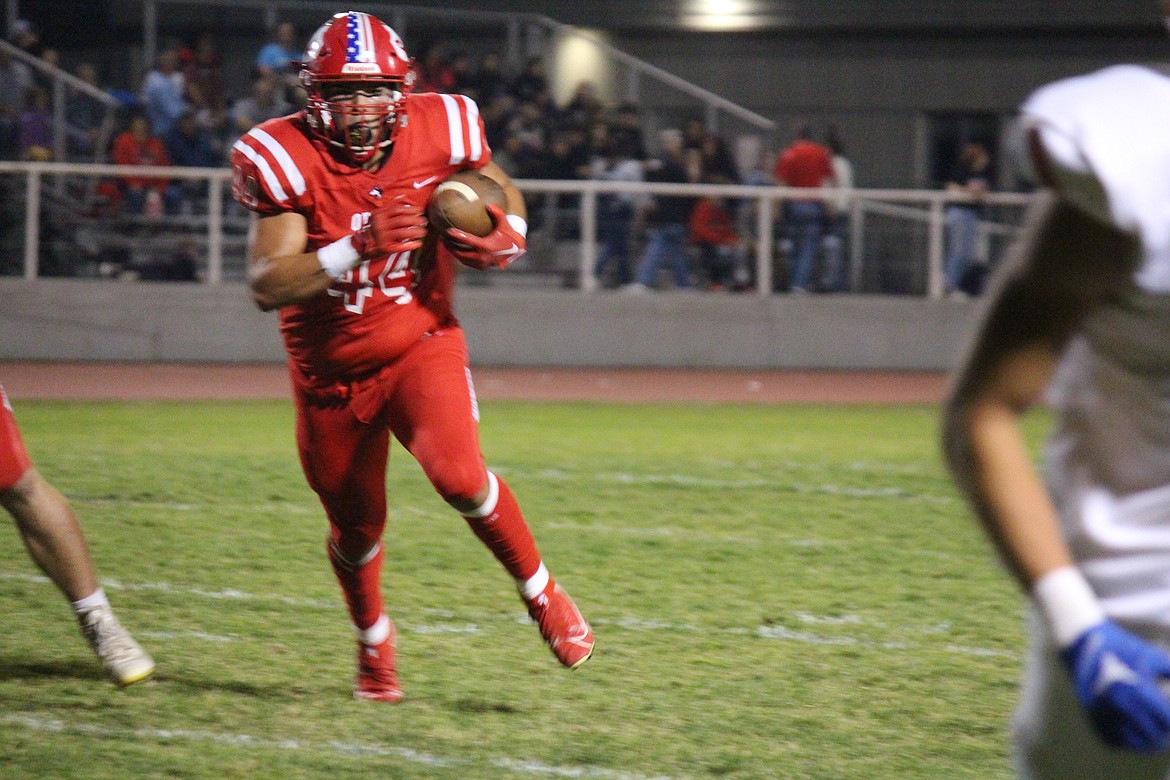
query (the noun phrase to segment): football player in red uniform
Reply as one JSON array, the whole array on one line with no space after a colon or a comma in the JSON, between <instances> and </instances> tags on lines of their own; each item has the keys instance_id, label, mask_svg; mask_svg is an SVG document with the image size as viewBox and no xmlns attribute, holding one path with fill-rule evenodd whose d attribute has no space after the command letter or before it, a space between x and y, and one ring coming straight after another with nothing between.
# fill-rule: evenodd
<instances>
[{"instance_id":1,"label":"football player in red uniform","mask_svg":"<svg viewBox=\"0 0 1170 780\"><path fill-rule=\"evenodd\" d=\"M113 680L122 687L149 678L155 667L153 660L135 641L114 614L103 589L99 586L81 528L69 503L34 467L22 439L4 388L0 386L0 505L10 513L32 559L71 603L84 636Z\"/></svg>"},{"instance_id":2,"label":"football player in red uniform","mask_svg":"<svg viewBox=\"0 0 1170 780\"><path fill-rule=\"evenodd\" d=\"M298 448L305 476L322 501L331 527L327 554L343 591L358 637L357 698L394 702L403 698L394 663L395 627L384 612L380 586L386 506L385 474L391 432L416 459L441 497L457 510L514 579L541 633L560 662L574 669L590 657L595 639L587 622L542 562L514 496L502 479L487 470L478 444L478 413L463 333L451 307L455 259L476 268L504 267L526 250L523 198L505 173L492 162L475 102L463 96L411 93L411 62L397 33L368 13L335 14L309 41L301 75L308 97L305 111L259 124L236 143L232 154L234 198L258 215L249 238L249 280L255 302L264 310L278 309L295 398ZM499 181L507 193L507 210L490 207L496 229L483 238L448 228L444 241L428 242L425 206L435 186L452 173L473 168Z\"/></svg>"}]
</instances>

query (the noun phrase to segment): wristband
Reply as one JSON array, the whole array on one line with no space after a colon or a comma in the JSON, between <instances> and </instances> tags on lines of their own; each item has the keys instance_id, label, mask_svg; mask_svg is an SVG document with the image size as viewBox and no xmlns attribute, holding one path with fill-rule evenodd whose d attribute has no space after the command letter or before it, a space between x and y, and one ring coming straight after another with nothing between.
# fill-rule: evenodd
<instances>
[{"instance_id":1,"label":"wristband","mask_svg":"<svg viewBox=\"0 0 1170 780\"><path fill-rule=\"evenodd\" d=\"M1032 590L1033 597L1047 620L1057 645L1062 649L1074 643L1086 630L1103 622L1106 616L1087 581L1075 566L1067 566L1047 573L1036 581Z\"/></svg>"},{"instance_id":2,"label":"wristband","mask_svg":"<svg viewBox=\"0 0 1170 780\"><path fill-rule=\"evenodd\" d=\"M352 235L348 235L340 239L318 249L316 255L321 266L327 275L334 278L338 278L350 270L362 258L352 244Z\"/></svg>"},{"instance_id":3,"label":"wristband","mask_svg":"<svg viewBox=\"0 0 1170 780\"><path fill-rule=\"evenodd\" d=\"M528 226L526 220L519 216L512 214L506 215L506 220L513 229L521 236L526 237Z\"/></svg>"}]
</instances>

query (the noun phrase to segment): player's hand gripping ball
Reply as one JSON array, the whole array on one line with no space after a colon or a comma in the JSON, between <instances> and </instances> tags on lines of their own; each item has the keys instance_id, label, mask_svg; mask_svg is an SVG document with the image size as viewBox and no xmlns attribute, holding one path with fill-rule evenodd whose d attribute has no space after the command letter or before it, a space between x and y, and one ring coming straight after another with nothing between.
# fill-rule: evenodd
<instances>
[{"instance_id":1,"label":"player's hand gripping ball","mask_svg":"<svg viewBox=\"0 0 1170 780\"><path fill-rule=\"evenodd\" d=\"M477 172L461 172L451 176L436 188L428 205L428 217L432 226L444 240L452 255L463 264L476 269L504 268L526 251L526 238L504 211L506 196L501 185L493 179Z\"/></svg>"},{"instance_id":2,"label":"player's hand gripping ball","mask_svg":"<svg viewBox=\"0 0 1170 780\"><path fill-rule=\"evenodd\" d=\"M487 210L489 204L506 207L506 196L500 184L490 177L474 171L463 171L454 174L435 187L428 205L427 215L432 227L442 235L452 228L481 237L493 232L494 224Z\"/></svg>"}]
</instances>

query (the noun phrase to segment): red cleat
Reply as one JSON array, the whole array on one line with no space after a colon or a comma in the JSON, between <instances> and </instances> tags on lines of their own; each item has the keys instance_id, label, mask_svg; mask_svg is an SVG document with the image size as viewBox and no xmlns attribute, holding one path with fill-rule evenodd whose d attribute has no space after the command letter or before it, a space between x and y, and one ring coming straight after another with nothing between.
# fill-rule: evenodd
<instances>
[{"instance_id":1,"label":"red cleat","mask_svg":"<svg viewBox=\"0 0 1170 780\"><path fill-rule=\"evenodd\" d=\"M355 682L354 697L360 699L395 703L403 700L404 694L399 683L395 664L396 628L391 621L389 637L379 645L368 645L358 641L358 670Z\"/></svg>"},{"instance_id":2,"label":"red cleat","mask_svg":"<svg viewBox=\"0 0 1170 780\"><path fill-rule=\"evenodd\" d=\"M545 590L532 601L527 602L529 614L538 625L541 634L560 663L572 669L576 669L591 657L594 647L594 635L589 625L569 595L550 578Z\"/></svg>"}]
</instances>

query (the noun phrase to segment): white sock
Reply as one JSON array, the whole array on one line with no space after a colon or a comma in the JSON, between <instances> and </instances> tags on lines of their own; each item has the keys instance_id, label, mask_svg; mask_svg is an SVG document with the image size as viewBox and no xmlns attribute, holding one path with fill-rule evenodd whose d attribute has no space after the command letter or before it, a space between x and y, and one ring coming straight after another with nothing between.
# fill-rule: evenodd
<instances>
[{"instance_id":1,"label":"white sock","mask_svg":"<svg viewBox=\"0 0 1170 780\"><path fill-rule=\"evenodd\" d=\"M373 625L365 629L354 628L359 639L363 644L370 645L378 645L385 641L390 636L390 622L388 616L382 613Z\"/></svg>"},{"instance_id":2,"label":"white sock","mask_svg":"<svg viewBox=\"0 0 1170 780\"><path fill-rule=\"evenodd\" d=\"M530 601L534 599L542 593L547 586L550 579L549 573L542 561L537 571L534 575L526 580L517 580L518 589L525 600Z\"/></svg>"},{"instance_id":3,"label":"white sock","mask_svg":"<svg viewBox=\"0 0 1170 780\"><path fill-rule=\"evenodd\" d=\"M80 614L91 610L98 607L109 607L110 605L103 588L100 587L91 594L77 601L71 602L71 606L76 614Z\"/></svg>"}]
</instances>

